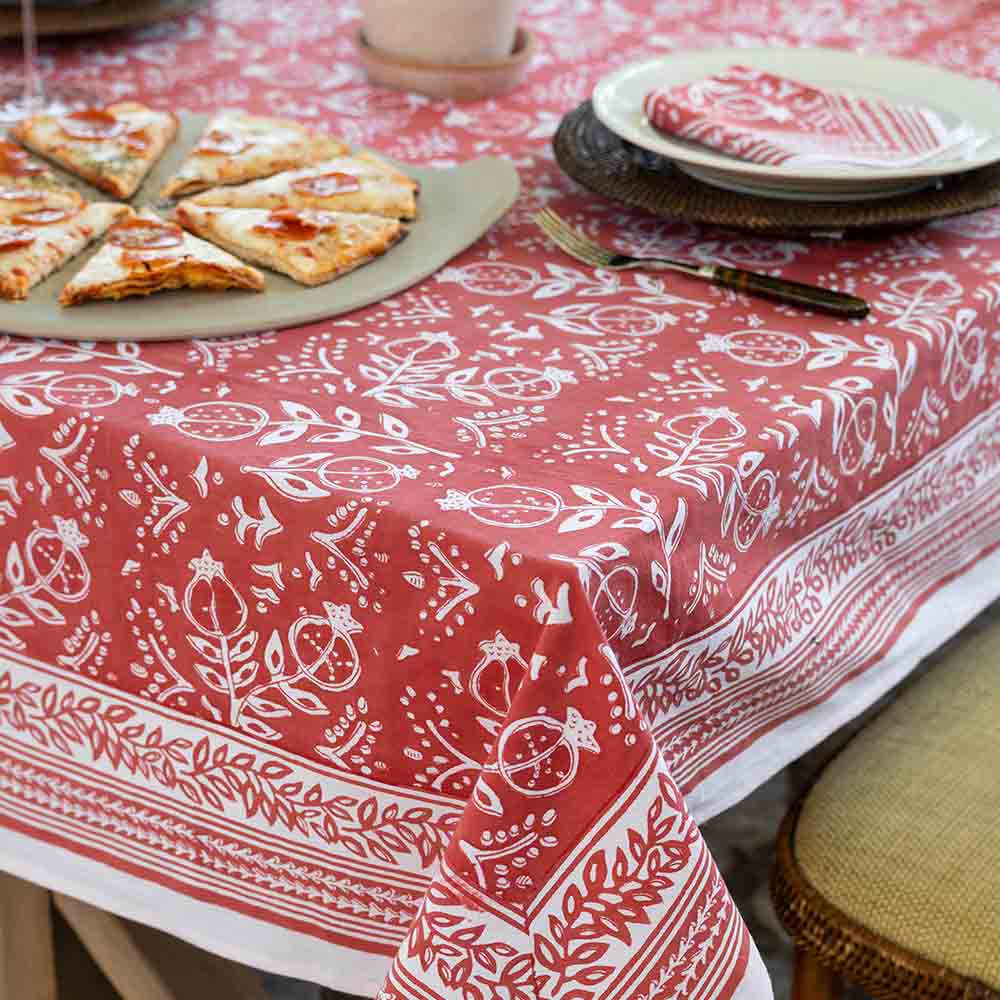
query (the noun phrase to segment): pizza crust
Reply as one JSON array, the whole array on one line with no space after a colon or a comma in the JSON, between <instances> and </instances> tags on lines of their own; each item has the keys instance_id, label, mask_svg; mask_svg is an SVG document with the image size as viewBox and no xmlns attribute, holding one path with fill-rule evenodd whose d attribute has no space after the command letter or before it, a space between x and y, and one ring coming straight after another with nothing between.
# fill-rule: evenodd
<instances>
[{"instance_id":1,"label":"pizza crust","mask_svg":"<svg viewBox=\"0 0 1000 1000\"><path fill-rule=\"evenodd\" d=\"M147 136L147 145L140 150L131 148L119 137L92 140L75 138L65 133L60 124L61 116L39 115L19 123L11 129L11 134L26 146L86 180L98 188L122 199L130 198L139 187L143 179L176 135L178 122L174 113L155 110L135 102L121 102L109 106L103 110L125 124L129 131L141 131Z\"/></svg>"},{"instance_id":2,"label":"pizza crust","mask_svg":"<svg viewBox=\"0 0 1000 1000\"><path fill-rule=\"evenodd\" d=\"M307 240L290 240L259 232L254 229L268 220L272 213L265 209L228 209L196 205L186 201L176 206L175 217L181 225L244 259L283 273L308 286L324 284L365 264L384 253L405 235L407 229L398 221L370 215L303 210L298 214L305 219L320 217L333 225L333 229L321 229L316 236Z\"/></svg>"},{"instance_id":3,"label":"pizza crust","mask_svg":"<svg viewBox=\"0 0 1000 1000\"><path fill-rule=\"evenodd\" d=\"M349 147L338 139L309 129L296 122L284 119L251 115L230 108L219 113L211 119L196 147L182 163L176 175L161 189L160 196L166 199L179 198L217 185L238 184L349 153ZM246 148L228 155L204 155L198 151L205 138L213 135L226 136L247 144Z\"/></svg>"}]
</instances>

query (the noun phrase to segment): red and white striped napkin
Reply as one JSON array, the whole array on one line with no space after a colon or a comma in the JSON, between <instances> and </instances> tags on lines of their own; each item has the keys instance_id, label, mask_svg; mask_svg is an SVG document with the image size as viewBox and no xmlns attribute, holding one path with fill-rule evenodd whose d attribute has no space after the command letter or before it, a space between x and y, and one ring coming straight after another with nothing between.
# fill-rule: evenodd
<instances>
[{"instance_id":1,"label":"red and white striped napkin","mask_svg":"<svg viewBox=\"0 0 1000 1000\"><path fill-rule=\"evenodd\" d=\"M697 142L739 159L772 166L840 166L900 168L917 166L947 152L958 158L972 153L980 141L969 124L947 125L935 111L912 105L895 105L879 100L833 93L749 67L733 66L721 73L696 82L650 92L644 100L644 113L653 127L678 138Z\"/></svg>"}]
</instances>

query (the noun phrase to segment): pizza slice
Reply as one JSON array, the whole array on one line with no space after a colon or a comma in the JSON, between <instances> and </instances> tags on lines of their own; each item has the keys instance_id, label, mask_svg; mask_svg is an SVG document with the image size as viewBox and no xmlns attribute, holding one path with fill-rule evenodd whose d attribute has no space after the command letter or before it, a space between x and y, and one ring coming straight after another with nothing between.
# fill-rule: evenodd
<instances>
[{"instance_id":1,"label":"pizza slice","mask_svg":"<svg viewBox=\"0 0 1000 1000\"><path fill-rule=\"evenodd\" d=\"M35 208L5 218L0 224L0 296L7 299L20 300L26 298L29 289L57 270L99 236L117 219L132 212L127 206L110 203L91 203L65 209L49 207Z\"/></svg>"},{"instance_id":2,"label":"pizza slice","mask_svg":"<svg viewBox=\"0 0 1000 1000\"><path fill-rule=\"evenodd\" d=\"M176 135L178 124L176 116L169 112L159 111L135 102L122 102L102 108L91 108L60 115L38 115L17 124L11 130L12 135L27 146L103 190L123 199L133 195L146 175Z\"/></svg>"},{"instance_id":3,"label":"pizza slice","mask_svg":"<svg viewBox=\"0 0 1000 1000\"><path fill-rule=\"evenodd\" d=\"M187 288L217 290L233 288L257 291L264 291L264 278L258 271L209 243L185 232L176 224L164 221L151 211L147 210L121 222L112 228L104 245L63 290L59 300L61 306L73 306L89 300L106 299L114 300L171 289Z\"/></svg>"},{"instance_id":4,"label":"pizza slice","mask_svg":"<svg viewBox=\"0 0 1000 1000\"><path fill-rule=\"evenodd\" d=\"M249 115L241 110L223 110L212 118L198 143L181 165L176 175L167 182L160 192L161 198L178 198L221 184L237 184L349 153L349 147L333 137L313 131L293 121L283 119Z\"/></svg>"},{"instance_id":5,"label":"pizza slice","mask_svg":"<svg viewBox=\"0 0 1000 1000\"><path fill-rule=\"evenodd\" d=\"M176 207L175 216L182 225L243 258L288 275L300 283L311 286L325 283L367 263L384 252L405 235L406 230L399 221L372 215L334 212L309 209L234 209L196 205L186 201Z\"/></svg>"},{"instance_id":6,"label":"pizza slice","mask_svg":"<svg viewBox=\"0 0 1000 1000\"><path fill-rule=\"evenodd\" d=\"M418 183L374 155L363 153L354 156L340 157L297 170L283 172L268 178L233 187L217 187L196 195L191 199L195 204L231 207L318 209L379 215L390 218L413 219L416 215L416 197L419 191Z\"/></svg>"},{"instance_id":7,"label":"pizza slice","mask_svg":"<svg viewBox=\"0 0 1000 1000\"><path fill-rule=\"evenodd\" d=\"M10 215L43 207L62 208L82 207L84 200L82 195L61 183L49 169L16 144L0 139L0 217L6 217Z\"/></svg>"}]
</instances>

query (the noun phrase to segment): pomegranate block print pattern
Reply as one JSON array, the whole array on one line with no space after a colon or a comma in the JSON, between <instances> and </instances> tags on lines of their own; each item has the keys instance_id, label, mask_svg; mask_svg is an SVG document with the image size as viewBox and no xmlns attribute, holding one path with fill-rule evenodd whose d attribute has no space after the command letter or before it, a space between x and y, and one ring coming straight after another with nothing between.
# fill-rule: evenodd
<instances>
[{"instance_id":1,"label":"pomegranate block print pattern","mask_svg":"<svg viewBox=\"0 0 1000 1000\"><path fill-rule=\"evenodd\" d=\"M912 166L950 150L955 156L974 139L974 130L962 123L949 127L938 113L929 109L827 91L745 66L736 66L701 81L647 94L644 104L645 114L654 127L679 138L701 143L737 158L764 165L818 166L828 162L859 166Z\"/></svg>"},{"instance_id":2,"label":"pomegranate block print pattern","mask_svg":"<svg viewBox=\"0 0 1000 1000\"><path fill-rule=\"evenodd\" d=\"M0 867L254 965L384 1000L769 1000L767 973L697 828L869 704L997 593L1000 528L1000 212L991 211L867 240L762 239L647 217L588 195L558 172L549 143L562 114L587 99L602 74L654 52L732 45L830 46L908 56L994 78L1000 16L971 3L748 0L744 3L536 0L523 8L539 52L523 86L503 98L461 106L369 86L355 60L356 6L315 2L263 4L216 0L175 21L96 39L86 50L45 42L66 76L118 96L210 113L224 106L293 117L400 160L444 167L483 155L507 157L520 170L523 192L510 214L475 245L421 285L357 312L298 328L208 341L73 343L0 337ZM616 250L731 263L864 296L869 319L845 323L671 276L589 270L557 252L530 220L545 204Z\"/></svg>"}]
</instances>

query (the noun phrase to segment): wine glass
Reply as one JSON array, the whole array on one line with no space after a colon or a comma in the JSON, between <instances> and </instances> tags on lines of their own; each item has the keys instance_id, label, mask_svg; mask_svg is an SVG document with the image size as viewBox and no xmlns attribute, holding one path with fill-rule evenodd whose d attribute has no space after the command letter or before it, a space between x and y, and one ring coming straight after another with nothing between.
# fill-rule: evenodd
<instances>
[{"instance_id":1,"label":"wine glass","mask_svg":"<svg viewBox=\"0 0 1000 1000\"><path fill-rule=\"evenodd\" d=\"M23 58L23 69L21 83L0 88L0 125L10 125L36 114L57 114L94 105L96 101L93 95L84 89L53 84L46 85L42 79L37 65L37 36L35 22L35 0L21 0L21 14Z\"/></svg>"}]
</instances>

